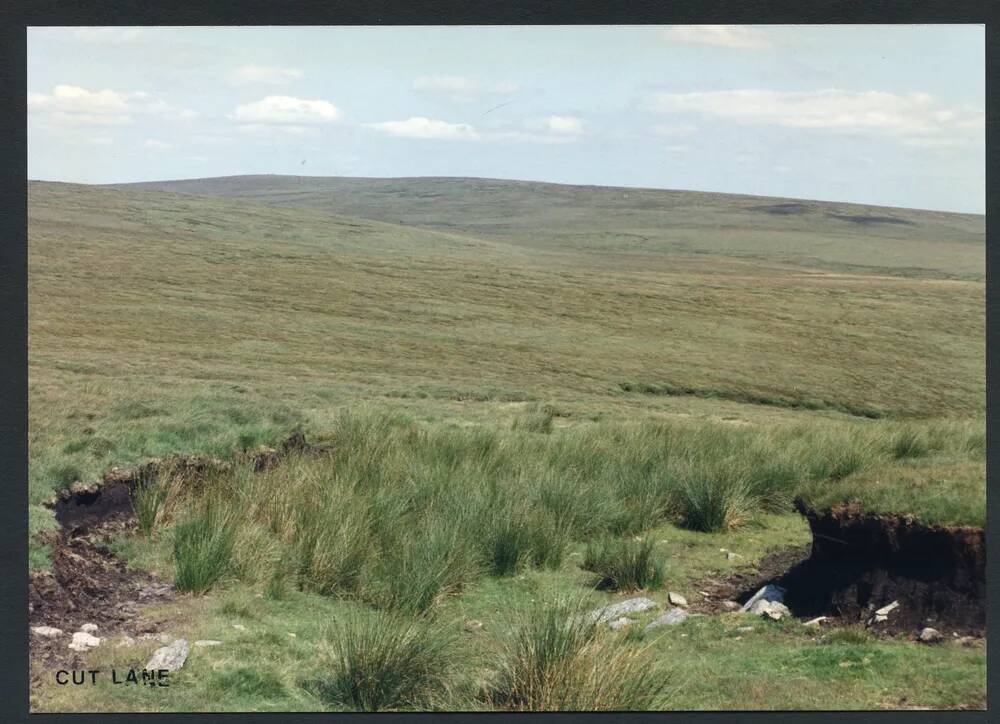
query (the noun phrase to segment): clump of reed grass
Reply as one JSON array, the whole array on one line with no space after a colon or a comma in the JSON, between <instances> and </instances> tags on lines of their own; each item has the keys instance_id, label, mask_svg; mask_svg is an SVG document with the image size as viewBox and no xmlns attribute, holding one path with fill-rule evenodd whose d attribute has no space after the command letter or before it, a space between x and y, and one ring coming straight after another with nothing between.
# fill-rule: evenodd
<instances>
[{"instance_id":1,"label":"clump of reed grass","mask_svg":"<svg viewBox=\"0 0 1000 724\"><path fill-rule=\"evenodd\" d=\"M539 605L521 615L523 622L503 644L497 676L483 691L481 697L491 706L518 711L561 711L650 710L666 690L668 679L655 669L646 649L605 636L589 618L583 604L559 602L549 606Z\"/></svg>"},{"instance_id":2,"label":"clump of reed grass","mask_svg":"<svg viewBox=\"0 0 1000 724\"><path fill-rule=\"evenodd\" d=\"M454 635L444 627L419 620L405 619L397 615L366 615L357 613L334 625L328 638L331 649L329 671L307 684L324 703L360 711L374 711L429 708L442 698L451 685L451 675L455 665Z\"/></svg>"},{"instance_id":3,"label":"clump of reed grass","mask_svg":"<svg viewBox=\"0 0 1000 724\"><path fill-rule=\"evenodd\" d=\"M638 540L624 540L604 539L587 545L581 567L596 574L594 584L595 588L619 591L632 591L644 589L654 589L662 586L663 576L662 564L654 558L653 543L648 539Z\"/></svg>"}]
</instances>

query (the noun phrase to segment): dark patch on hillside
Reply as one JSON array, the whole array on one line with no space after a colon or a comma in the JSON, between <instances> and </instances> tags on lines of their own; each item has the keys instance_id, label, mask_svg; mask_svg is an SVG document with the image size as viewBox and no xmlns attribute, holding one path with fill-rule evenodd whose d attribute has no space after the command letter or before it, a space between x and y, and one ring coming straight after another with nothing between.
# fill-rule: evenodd
<instances>
[{"instance_id":1,"label":"dark patch on hillside","mask_svg":"<svg viewBox=\"0 0 1000 724\"><path fill-rule=\"evenodd\" d=\"M698 388L665 383L620 382L618 387L624 392L654 395L681 396L721 399L747 404L753 404L794 409L834 411L871 419L878 419L885 416L883 412L873 407L818 399L800 398L723 388Z\"/></svg>"},{"instance_id":2,"label":"dark patch on hillside","mask_svg":"<svg viewBox=\"0 0 1000 724\"><path fill-rule=\"evenodd\" d=\"M889 216L867 215L858 215L842 214L827 212L825 215L830 218L851 222L855 224L868 226L869 225L887 224L898 225L917 226L914 222L904 219Z\"/></svg>"},{"instance_id":3,"label":"dark patch on hillside","mask_svg":"<svg viewBox=\"0 0 1000 724\"><path fill-rule=\"evenodd\" d=\"M802 203L789 202L783 203L762 205L747 207L752 211L761 212L778 215L801 215L810 212L810 207Z\"/></svg>"}]
</instances>

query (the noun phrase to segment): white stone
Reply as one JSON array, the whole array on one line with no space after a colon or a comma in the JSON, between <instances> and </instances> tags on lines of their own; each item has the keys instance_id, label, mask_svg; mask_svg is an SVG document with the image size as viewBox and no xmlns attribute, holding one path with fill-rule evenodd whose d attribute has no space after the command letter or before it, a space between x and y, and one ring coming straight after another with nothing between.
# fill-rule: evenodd
<instances>
[{"instance_id":1,"label":"white stone","mask_svg":"<svg viewBox=\"0 0 1000 724\"><path fill-rule=\"evenodd\" d=\"M622 617L610 622L608 624L611 629L617 631L635 622L631 619L623 616Z\"/></svg>"},{"instance_id":2,"label":"white stone","mask_svg":"<svg viewBox=\"0 0 1000 724\"><path fill-rule=\"evenodd\" d=\"M602 622L609 622L631 613L636 613L648 610L657 606L656 602L648 598L642 597L637 597L603 607L592 611L590 615L590 620L595 623Z\"/></svg>"},{"instance_id":3,"label":"white stone","mask_svg":"<svg viewBox=\"0 0 1000 724\"><path fill-rule=\"evenodd\" d=\"M247 629L244 625L240 624L232 624L232 628L239 631L243 632L247 631Z\"/></svg>"},{"instance_id":4,"label":"white stone","mask_svg":"<svg viewBox=\"0 0 1000 724\"><path fill-rule=\"evenodd\" d=\"M895 609L899 607L898 601L893 601L893 602L881 608L876 610L875 613L878 616L886 616Z\"/></svg>"},{"instance_id":5,"label":"white stone","mask_svg":"<svg viewBox=\"0 0 1000 724\"><path fill-rule=\"evenodd\" d=\"M691 616L687 612L680 608L672 608L648 624L643 631L647 632L656 628L667 625L675 625L681 623Z\"/></svg>"},{"instance_id":6,"label":"white stone","mask_svg":"<svg viewBox=\"0 0 1000 724\"><path fill-rule=\"evenodd\" d=\"M188 642L184 639L177 639L170 645L157 649L147 663L144 669L151 670L160 670L175 671L181 668L184 664L189 652Z\"/></svg>"},{"instance_id":7,"label":"white stone","mask_svg":"<svg viewBox=\"0 0 1000 724\"><path fill-rule=\"evenodd\" d=\"M91 634L97 634L98 628L95 624L91 623L85 623L80 627L80 631Z\"/></svg>"},{"instance_id":8,"label":"white stone","mask_svg":"<svg viewBox=\"0 0 1000 724\"><path fill-rule=\"evenodd\" d=\"M943 635L936 629L929 627L925 627L920 632L918 636L918 640L923 643L927 643L927 644L939 642L943 640Z\"/></svg>"},{"instance_id":9,"label":"white stone","mask_svg":"<svg viewBox=\"0 0 1000 724\"><path fill-rule=\"evenodd\" d=\"M673 592L668 592L668 599L669 603L675 606L686 607L688 603L685 597L680 594Z\"/></svg>"},{"instance_id":10,"label":"white stone","mask_svg":"<svg viewBox=\"0 0 1000 724\"><path fill-rule=\"evenodd\" d=\"M217 640L196 640L193 645L197 647L207 647L220 645L224 642Z\"/></svg>"},{"instance_id":11,"label":"white stone","mask_svg":"<svg viewBox=\"0 0 1000 724\"><path fill-rule=\"evenodd\" d=\"M785 589L779 586L772 584L767 584L756 592L742 607L742 612L750 612L753 607L758 601L763 600L769 602L774 602L781 603L783 600Z\"/></svg>"},{"instance_id":12,"label":"white stone","mask_svg":"<svg viewBox=\"0 0 1000 724\"><path fill-rule=\"evenodd\" d=\"M827 616L819 616L804 623L803 625L808 626L817 626L822 622L827 620Z\"/></svg>"},{"instance_id":13,"label":"white stone","mask_svg":"<svg viewBox=\"0 0 1000 724\"><path fill-rule=\"evenodd\" d=\"M63 631L57 628L48 626L37 626L31 628L32 633L45 638L54 638L63 635Z\"/></svg>"},{"instance_id":14,"label":"white stone","mask_svg":"<svg viewBox=\"0 0 1000 724\"><path fill-rule=\"evenodd\" d=\"M86 651L101 645L101 639L92 635L89 633L80 631L73 634L72 641L69 645L69 648L76 651Z\"/></svg>"}]
</instances>

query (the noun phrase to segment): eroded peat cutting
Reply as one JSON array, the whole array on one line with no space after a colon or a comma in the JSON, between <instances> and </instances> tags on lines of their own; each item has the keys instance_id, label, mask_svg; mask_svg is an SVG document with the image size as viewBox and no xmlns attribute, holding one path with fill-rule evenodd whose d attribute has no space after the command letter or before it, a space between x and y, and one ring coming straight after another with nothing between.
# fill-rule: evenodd
<instances>
[{"instance_id":1,"label":"eroded peat cutting","mask_svg":"<svg viewBox=\"0 0 1000 724\"><path fill-rule=\"evenodd\" d=\"M131 567L109 547L113 540L139 532L136 498L147 486L168 483L195 490L214 474L242 464L255 472L273 468L289 453L319 454L326 448L308 444L301 432L296 432L277 447L241 453L230 462L204 456L174 456L132 468L111 468L100 481L89 484L77 483L57 493L49 502L59 529L38 536L51 548L51 570L29 572L29 626L59 629L63 636L31 635L31 661L50 667L57 664L75 665L80 662L79 652L66 646L71 634L85 624L96 624L99 637L124 636L152 637L164 623L142 617L143 606L169 601L178 595L172 583L158 580L155 573Z\"/></svg>"},{"instance_id":2,"label":"eroded peat cutting","mask_svg":"<svg viewBox=\"0 0 1000 724\"><path fill-rule=\"evenodd\" d=\"M837 615L843 622L868 624L873 630L894 633L914 632L928 627L981 637L986 627L985 536L983 528L968 526L928 526L911 516L867 513L854 501L823 510L811 509L798 500L796 508L809 522L812 538L811 555L781 576L779 583L787 589L787 603L798 616ZM885 615L876 613L894 602L900 604Z\"/></svg>"}]
</instances>

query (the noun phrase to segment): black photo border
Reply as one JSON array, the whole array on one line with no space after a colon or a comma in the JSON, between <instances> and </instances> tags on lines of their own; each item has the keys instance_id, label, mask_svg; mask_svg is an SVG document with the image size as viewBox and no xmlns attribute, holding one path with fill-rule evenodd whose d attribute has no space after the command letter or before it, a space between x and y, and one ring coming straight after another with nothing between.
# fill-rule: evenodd
<instances>
[{"instance_id":1,"label":"black photo border","mask_svg":"<svg viewBox=\"0 0 1000 724\"><path fill-rule=\"evenodd\" d=\"M656 2L649 0L546 0L535 2L478 2L471 0L8 0L0 10L0 165L0 371L0 474L5 504L0 506L0 657L0 720L15 722L130 722L147 717L159 722L356 722L374 720L389 722L553 721L601 723L695 721L716 724L819 722L988 722L988 711L785 712L487 713L402 713L368 714L314 713L28 714L27 519L27 473L28 469L27 234L26 28L30 26L117 25L462 25L735 24L926 24L941 23L984 24L986 33L986 156L987 186L986 249L987 509L987 569L988 623L995 622L994 612L1000 591L998 538L989 531L1000 519L1000 498L991 493L997 474L997 416L1000 392L996 389L998 320L993 308L999 276L995 216L1000 213L995 178L999 169L996 139L1000 39L996 24L998 3L987 0L680 0ZM993 652L998 641L992 626L988 626L988 701L996 701L998 673Z\"/></svg>"}]
</instances>

